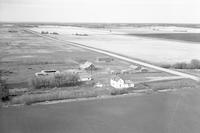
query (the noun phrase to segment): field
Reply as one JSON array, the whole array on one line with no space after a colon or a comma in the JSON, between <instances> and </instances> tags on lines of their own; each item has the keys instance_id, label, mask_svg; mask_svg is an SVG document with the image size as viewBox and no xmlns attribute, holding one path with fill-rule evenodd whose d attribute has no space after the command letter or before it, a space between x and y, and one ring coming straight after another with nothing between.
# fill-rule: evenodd
<instances>
[{"instance_id":1,"label":"field","mask_svg":"<svg viewBox=\"0 0 200 133\"><path fill-rule=\"evenodd\" d=\"M0 52L1 64L0 68L2 71L4 77L7 78L7 84L12 88L17 88L28 87L28 81L33 77L36 72L47 69L55 69L61 71L74 68L79 68L80 64L86 61L90 61L94 63L99 68L99 72L102 68L102 72L105 68L105 66L117 69L125 68L128 64L126 62L119 60L115 60L110 63L102 63L96 62L96 58L105 57L107 56L79 48L68 45L67 46L60 43L51 41L34 35L26 32L22 29L16 27L17 33L9 33L10 28L1 28L0 32L1 36L1 41L0 39L1 45Z\"/></svg>"},{"instance_id":2,"label":"field","mask_svg":"<svg viewBox=\"0 0 200 133\"><path fill-rule=\"evenodd\" d=\"M49 89L39 90L34 90L30 83L36 72L47 69L55 69L60 71L64 71L70 69L78 69L80 64L86 61L93 62L97 70L93 71L87 71L88 74L92 74L93 80L90 85L86 85L67 87L63 87L61 90L65 91L62 93L67 95L59 98L55 98L58 94L54 90L46 95L41 95L43 100L30 100L25 96L14 98L13 103L23 103L27 101L30 101L34 103L34 101L44 101L53 95L53 99L61 99L70 97L66 91L71 91L74 90L81 92L85 90L87 91L91 91L92 94L89 92L80 97L86 97L93 94L95 95L93 96L107 94L107 90L103 94L101 90L98 92L93 92L93 88L99 88L94 86L96 83L100 83L103 85L102 90L112 88L110 85L110 78L116 74L111 74L111 71L119 72L123 70L127 70L132 63L127 62L102 54L90 51L82 48L76 47L66 44L60 43L56 41L49 40L26 31L22 28L17 26L11 27L3 27L2 25L0 32L1 37L0 40L1 44L0 55L1 61L0 69L3 77L6 81L7 86L14 95L15 90L22 90L21 96L24 92L23 90L26 90L28 94L39 94L36 96L29 96L32 97L37 97L41 92L45 93ZM173 75L148 68L148 73L142 73L126 74L126 77L138 84L146 81L153 80L160 78L161 79L164 77L174 79ZM91 32L90 29L84 29L89 32L86 34L95 34L98 30L98 34L102 34L106 35L106 33L93 28ZM72 27L71 31L66 30L69 37L77 39L78 37L70 34L73 30L73 32L77 31L78 27ZM113 61L109 62L100 62L96 60L103 57L104 58L113 58ZM51 35L57 38L63 37L63 35ZM139 89L145 89L141 85ZM28 99L24 101L20 99Z\"/></svg>"},{"instance_id":3,"label":"field","mask_svg":"<svg viewBox=\"0 0 200 133\"><path fill-rule=\"evenodd\" d=\"M158 39L162 39L171 40L180 41L184 42L182 41L188 42L197 43L197 46L200 41L200 34L198 33L155 33L153 34L129 34L131 35L141 37L153 38Z\"/></svg>"},{"instance_id":4,"label":"field","mask_svg":"<svg viewBox=\"0 0 200 133\"><path fill-rule=\"evenodd\" d=\"M99 69L91 74L93 75L94 83L102 83L105 89L110 88L110 79L113 75L109 72L125 70L132 64L103 54L94 52L81 48L65 44L55 41L46 39L42 37L33 34L23 29L23 27L16 25L12 27L2 27L0 31L1 37L1 56L0 54L1 62L0 70L6 81L8 88L13 89L27 88L31 91L30 81L34 76L35 73L45 69L55 69L60 71L64 71L68 69L78 69L80 64L89 61L93 63ZM133 28L112 28L113 32L106 28L102 29L82 27L62 26L42 26L38 26L30 29L38 32L47 31L51 33L55 32L59 35L48 34L56 39L71 41L98 48L110 51L141 60L157 64L161 63L171 63L177 61L193 59L193 58L198 59L198 57L192 57L199 55L194 51L198 51L199 46L195 44L191 44L189 45L184 43L151 39L132 37L125 34L118 34L123 32L118 30L124 30L128 34L128 29L135 32L139 30L144 32L148 31L148 27ZM173 75L155 70L151 70L148 68L150 72L146 73L137 73L125 75L136 83L146 82L147 80L163 79L163 77L174 79ZM79 87L75 86L76 87L70 87L63 89L71 90L92 89L93 86L84 87L84 86ZM115 60L111 62L98 62L97 59L102 57L112 58ZM162 41L164 44L160 46L159 41ZM191 56L184 56L189 52ZM192 54L189 50L193 50ZM198 75L199 71L196 72ZM177 46L177 48L173 47Z\"/></svg>"},{"instance_id":5,"label":"field","mask_svg":"<svg viewBox=\"0 0 200 133\"><path fill-rule=\"evenodd\" d=\"M3 71L3 75L7 78L8 78L7 83L12 86L17 87L17 84L21 87L27 87L27 80L31 78L37 72L46 69L54 69L61 70L75 67L79 67L79 62L83 60L82 57L87 55L84 53L90 53L90 52L74 47L70 46L66 47L61 44L58 43L54 44L54 42L48 40L44 40L44 39L34 35L27 33L21 29L17 29L17 33L9 33L8 30L10 29L2 28L1 31L1 44L2 42L1 49L1 70ZM73 56L73 60L70 56L69 55ZM89 57L84 57L87 58ZM24 86L23 85L24 82Z\"/></svg>"},{"instance_id":6,"label":"field","mask_svg":"<svg viewBox=\"0 0 200 133\"><path fill-rule=\"evenodd\" d=\"M199 113L200 108L199 101L200 93L198 88L186 88L176 91L150 94L148 95L129 96L115 97L107 99L100 99L85 101L81 101L44 105L39 105L19 107L2 108L0 111L0 128L2 133L14 133L18 132L23 133L53 133L57 132L62 133L107 133L105 132L114 133L130 133L134 132L145 133L187 133L192 131L192 133L198 133L200 129L200 111Z\"/></svg>"},{"instance_id":7,"label":"field","mask_svg":"<svg viewBox=\"0 0 200 133\"><path fill-rule=\"evenodd\" d=\"M157 31L150 30L147 28L131 28L132 30L127 31L126 29L122 32L123 28L115 29L108 29L94 29L75 27L75 28L68 26L63 27L47 26L46 27L42 26L42 27L33 28L31 29L38 32L45 31L53 32L57 32L61 35L55 36L58 38L64 40L80 43L85 45L110 51L124 55L134 58L157 64L162 64L166 63L171 64L179 62L188 62L193 59L200 59L199 50L200 52L200 46L195 43L188 42L184 42L184 39L181 41L166 40L160 39L141 37L140 33L151 33L146 36L150 36L153 33L157 33ZM193 41L197 40L197 34L195 30L195 34L188 32L185 36L179 37L180 33L175 33L179 36L174 36L174 38L179 38L179 40L183 38L186 40L193 40ZM138 29L140 32L139 37L127 35L127 34L131 34L138 33ZM79 36L75 35L77 33L86 34L89 36ZM168 31L165 35L169 35ZM176 34L174 33L170 32L170 34ZM189 38L184 37L187 36ZM167 36L164 37L167 38Z\"/></svg>"},{"instance_id":8,"label":"field","mask_svg":"<svg viewBox=\"0 0 200 133\"><path fill-rule=\"evenodd\" d=\"M129 70L131 65L140 66L117 58L82 48L71 45L70 41L105 50L153 64L171 64L179 62L188 62L192 59L200 59L200 45L197 44L198 40L197 35L199 31L197 27L177 28L175 32L172 25L171 29L158 26L153 28L148 25L142 26L136 25L132 27L123 27L99 24L90 25L68 24L71 26L45 25L30 26L23 24L17 24L13 26L6 26L0 25L0 70L2 78L5 79L8 88L11 92L20 91L22 93L10 95L10 100L4 103L0 102L0 128L2 133L28 133L26 132L35 133L53 133L57 132L62 133L123 133L130 133L134 132L139 133L187 133L189 132L198 133L200 129L200 106L199 102L200 92L200 84L193 80L159 71L154 69L143 66L148 71L144 72L139 71L131 73L123 73L123 71ZM92 76L93 80L89 81L73 86L35 89L30 83L36 72L47 69L55 69L62 72L70 69L75 69L79 70L80 64L87 61L92 62L96 69L94 70L80 70ZM110 84L110 79L117 75L132 80L135 84L135 88L130 88L118 90L113 88ZM30 32L27 28L39 32L48 32L52 34L45 35L67 42L64 43L46 38ZM191 74L199 77L200 73L199 69L175 69L178 71ZM108 58L113 60L109 62L104 62L97 60L100 58ZM149 37L143 37L142 32L148 33ZM136 37L128 34L138 33ZM196 33L180 33L184 31L191 32ZM103 84L98 88L97 83ZM156 36L158 32L162 35ZM175 34L178 36L170 36ZM155 34L155 37L150 35Z\"/></svg>"}]
</instances>

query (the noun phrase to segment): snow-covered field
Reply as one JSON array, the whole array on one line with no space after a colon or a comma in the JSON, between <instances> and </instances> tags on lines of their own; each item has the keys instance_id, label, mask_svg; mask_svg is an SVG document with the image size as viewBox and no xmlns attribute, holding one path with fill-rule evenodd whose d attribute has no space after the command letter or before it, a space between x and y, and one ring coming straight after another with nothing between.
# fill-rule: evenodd
<instances>
[{"instance_id":1,"label":"snow-covered field","mask_svg":"<svg viewBox=\"0 0 200 133\"><path fill-rule=\"evenodd\" d=\"M53 32L58 32L60 34L70 35L78 33L81 34L110 34L108 30L106 30L108 31L104 30L93 29L80 27L64 26L40 26L36 28L32 28L30 29L38 32L44 31Z\"/></svg>"},{"instance_id":2,"label":"snow-covered field","mask_svg":"<svg viewBox=\"0 0 200 133\"><path fill-rule=\"evenodd\" d=\"M119 31L115 32L114 31L110 32L110 30L95 29L75 27L65 26L42 26L44 27L34 28L30 29L39 32L43 31L54 32L58 32L57 38L59 38L67 41L71 41L98 48L110 51L124 55L154 63L173 63L180 62L185 61L183 62L188 62L192 59L200 59L200 45L196 43L182 42L154 39L137 37L131 36L121 35L117 35L114 33L120 33ZM88 36L79 36L75 35L76 33L81 34L88 34ZM144 27L140 29L144 31ZM145 29L148 31L149 28ZM162 28L165 29L167 28ZM170 30L172 29L167 29ZM121 32L124 33L126 32Z\"/></svg>"},{"instance_id":3,"label":"snow-covered field","mask_svg":"<svg viewBox=\"0 0 200 133\"><path fill-rule=\"evenodd\" d=\"M144 27L127 27L113 28L112 31L116 32L120 32L132 34L137 33L200 33L200 29L198 28L192 28L184 27L168 26L148 26Z\"/></svg>"}]
</instances>

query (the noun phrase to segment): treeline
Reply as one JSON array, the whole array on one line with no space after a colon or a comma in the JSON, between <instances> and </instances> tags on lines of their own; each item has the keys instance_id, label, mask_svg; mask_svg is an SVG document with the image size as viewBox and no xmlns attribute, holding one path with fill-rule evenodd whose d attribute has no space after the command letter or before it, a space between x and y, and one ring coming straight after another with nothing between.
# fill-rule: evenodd
<instances>
[{"instance_id":1,"label":"treeline","mask_svg":"<svg viewBox=\"0 0 200 133\"><path fill-rule=\"evenodd\" d=\"M6 84L5 80L2 79L2 73L0 69L0 101L3 100L1 101L5 101L9 99L9 91Z\"/></svg>"},{"instance_id":2,"label":"treeline","mask_svg":"<svg viewBox=\"0 0 200 133\"><path fill-rule=\"evenodd\" d=\"M189 62L190 63L182 62L176 63L171 65L169 64L163 64L160 66L164 68L168 68L183 69L200 69L200 60L194 59Z\"/></svg>"},{"instance_id":3,"label":"treeline","mask_svg":"<svg viewBox=\"0 0 200 133\"><path fill-rule=\"evenodd\" d=\"M79 84L79 76L76 74L68 74L62 73L64 74L60 74L53 76L43 76L35 77L31 80L30 84L32 88L37 89L44 88L48 88L61 87L74 86Z\"/></svg>"}]
</instances>

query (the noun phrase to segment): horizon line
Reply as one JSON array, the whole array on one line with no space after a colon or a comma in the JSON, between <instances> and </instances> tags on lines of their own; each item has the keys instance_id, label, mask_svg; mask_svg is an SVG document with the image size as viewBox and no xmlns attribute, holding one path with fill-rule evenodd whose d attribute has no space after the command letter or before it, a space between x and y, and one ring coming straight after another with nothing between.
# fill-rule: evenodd
<instances>
[{"instance_id":1,"label":"horizon line","mask_svg":"<svg viewBox=\"0 0 200 133\"><path fill-rule=\"evenodd\" d=\"M0 23L47 23L51 24L55 23L62 24L68 23L72 24L70 23L79 24L96 24L94 23L99 24L186 24L190 25L193 24L197 25L200 24L200 23L177 23L161 22L58 22L48 21L50 22L46 21L0 21Z\"/></svg>"}]
</instances>

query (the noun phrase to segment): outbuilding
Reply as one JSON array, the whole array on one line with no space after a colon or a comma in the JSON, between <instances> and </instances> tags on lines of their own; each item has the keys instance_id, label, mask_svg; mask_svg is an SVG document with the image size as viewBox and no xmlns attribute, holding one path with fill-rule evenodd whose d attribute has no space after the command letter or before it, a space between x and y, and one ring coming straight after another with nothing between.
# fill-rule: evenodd
<instances>
[{"instance_id":1,"label":"outbuilding","mask_svg":"<svg viewBox=\"0 0 200 133\"><path fill-rule=\"evenodd\" d=\"M92 80L92 76L90 74L84 73L79 73L79 79L80 77L79 81L91 81Z\"/></svg>"},{"instance_id":2,"label":"outbuilding","mask_svg":"<svg viewBox=\"0 0 200 133\"><path fill-rule=\"evenodd\" d=\"M86 61L85 63L80 65L80 69L83 70L95 70L96 69L94 64L92 62Z\"/></svg>"},{"instance_id":3,"label":"outbuilding","mask_svg":"<svg viewBox=\"0 0 200 133\"><path fill-rule=\"evenodd\" d=\"M110 62L115 60L112 58L106 57L103 57L95 59L98 61L96 62Z\"/></svg>"},{"instance_id":4,"label":"outbuilding","mask_svg":"<svg viewBox=\"0 0 200 133\"><path fill-rule=\"evenodd\" d=\"M36 74L34 75L38 77L39 76L54 76L60 74L60 71L56 70L41 70L41 72L34 73Z\"/></svg>"}]
</instances>

